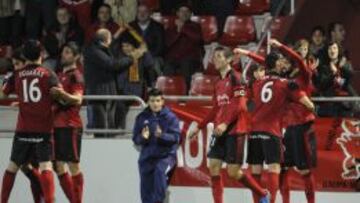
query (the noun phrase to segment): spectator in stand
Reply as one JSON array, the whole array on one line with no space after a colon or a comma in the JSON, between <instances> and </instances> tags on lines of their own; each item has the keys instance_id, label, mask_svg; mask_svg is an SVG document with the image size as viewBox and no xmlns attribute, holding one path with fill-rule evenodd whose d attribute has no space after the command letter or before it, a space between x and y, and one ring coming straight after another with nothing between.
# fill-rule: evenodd
<instances>
[{"instance_id":1,"label":"spectator in stand","mask_svg":"<svg viewBox=\"0 0 360 203\"><path fill-rule=\"evenodd\" d=\"M68 9L64 7L61 7L57 9L57 21L55 25L52 29L48 31L48 35L52 35L56 37L59 42L59 47L61 47L66 43L70 41L74 41L79 45L77 46L82 46L84 38L83 31L77 23Z\"/></svg>"},{"instance_id":2,"label":"spectator in stand","mask_svg":"<svg viewBox=\"0 0 360 203\"><path fill-rule=\"evenodd\" d=\"M341 46L345 45L344 44L345 39L346 31L343 24L340 22L331 22L329 26L329 41L331 42L335 42L339 44Z\"/></svg>"},{"instance_id":3,"label":"spectator in stand","mask_svg":"<svg viewBox=\"0 0 360 203\"><path fill-rule=\"evenodd\" d=\"M338 43L334 42L330 42L326 48L327 54L322 63L318 69L318 73L314 80L315 85L317 89L317 94L321 96L325 96L329 97L336 96L348 96L352 94L350 94L351 86L352 68L350 63L347 59L343 54L341 47ZM322 103L318 111L318 116L351 116L353 112L352 107L353 109L352 103L347 103Z\"/></svg>"},{"instance_id":4,"label":"spectator in stand","mask_svg":"<svg viewBox=\"0 0 360 203\"><path fill-rule=\"evenodd\" d=\"M325 32L324 28L320 26L317 26L313 28L311 35L310 53L314 56L319 58L324 49L326 40Z\"/></svg>"},{"instance_id":5,"label":"spectator in stand","mask_svg":"<svg viewBox=\"0 0 360 203\"><path fill-rule=\"evenodd\" d=\"M15 47L18 47L21 43L21 37L23 33L23 18L25 5L23 0L3 0L1 1L0 12L0 45L11 45Z\"/></svg>"},{"instance_id":6,"label":"spectator in stand","mask_svg":"<svg viewBox=\"0 0 360 203\"><path fill-rule=\"evenodd\" d=\"M305 63L313 72L313 74L316 74L317 72L316 70L319 65L319 61L310 51L310 44L308 40L304 39L300 39L295 43L294 50L301 56ZM297 76L300 70L297 68L296 68L292 70L290 74L290 78L293 78Z\"/></svg>"},{"instance_id":7,"label":"spectator in stand","mask_svg":"<svg viewBox=\"0 0 360 203\"><path fill-rule=\"evenodd\" d=\"M85 48L84 53L84 70L86 93L89 95L116 95L120 92L117 87L117 75L126 70L133 64L133 58L126 56L115 58L112 54L110 48L112 41L112 36L110 31L105 29L100 29L95 33L95 37L91 45ZM103 129L108 129L115 128L115 122L116 102L112 101L89 101L88 106L91 110L91 116L90 121L94 126L91 127ZM103 134L96 133L94 137L105 137L109 135Z\"/></svg>"},{"instance_id":8,"label":"spectator in stand","mask_svg":"<svg viewBox=\"0 0 360 203\"><path fill-rule=\"evenodd\" d=\"M97 14L97 20L87 29L85 39L85 41L88 45L88 43L92 42L93 39L96 32L101 28L105 28L110 31L113 36L117 30L118 32L120 26L115 22L114 21L112 17L112 9L110 5L108 4L102 4L99 8Z\"/></svg>"},{"instance_id":9,"label":"spectator in stand","mask_svg":"<svg viewBox=\"0 0 360 203\"><path fill-rule=\"evenodd\" d=\"M44 38L43 43L44 48L43 55L44 60L42 62L42 66L50 69L55 72L58 65L58 61L60 53L59 42L57 38L53 35L48 35Z\"/></svg>"},{"instance_id":10,"label":"spectator in stand","mask_svg":"<svg viewBox=\"0 0 360 203\"><path fill-rule=\"evenodd\" d=\"M137 8L138 2L137 0L104 0L104 3L110 4L113 9L114 9L113 16L116 22L121 22L128 23L133 21L136 17Z\"/></svg>"},{"instance_id":11,"label":"spectator in stand","mask_svg":"<svg viewBox=\"0 0 360 203\"><path fill-rule=\"evenodd\" d=\"M86 30L91 23L91 8L92 0L60 0L60 6L63 7L67 8L69 12L79 24L82 29L85 30Z\"/></svg>"},{"instance_id":12,"label":"spectator in stand","mask_svg":"<svg viewBox=\"0 0 360 203\"><path fill-rule=\"evenodd\" d=\"M183 5L178 8L177 13L177 18L175 21L175 26L170 27L166 32L165 38L166 40L167 51L165 57L165 62L164 75L174 75L179 74L185 77L188 89L190 88L190 84L192 75L196 72L201 70L201 64L203 53L203 48L202 31L200 25L190 20L191 16L191 11L190 7L186 5Z\"/></svg>"},{"instance_id":13,"label":"spectator in stand","mask_svg":"<svg viewBox=\"0 0 360 203\"><path fill-rule=\"evenodd\" d=\"M147 50L145 43L136 39L130 32L126 31L113 43L113 52L116 57L120 57L127 56L132 58L133 62L130 67L130 68L119 74L117 79L120 92L118 93L125 95L135 95L144 99L146 91L152 87L156 79L156 76L154 68L154 61L152 56ZM119 101L117 105L116 122L117 126L124 129L126 125L126 116L129 108L130 102L121 102Z\"/></svg>"},{"instance_id":14,"label":"spectator in stand","mask_svg":"<svg viewBox=\"0 0 360 203\"><path fill-rule=\"evenodd\" d=\"M130 26L136 30L144 39L146 43L148 49L154 59L155 65L154 67L158 75L162 72L161 67L163 63L163 56L165 43L164 38L165 38L164 33L164 29L162 25L151 18L151 12L145 4L141 4L138 8L136 20L130 23Z\"/></svg>"},{"instance_id":15,"label":"spectator in stand","mask_svg":"<svg viewBox=\"0 0 360 203\"><path fill-rule=\"evenodd\" d=\"M32 39L39 39L42 35L44 30L48 30L55 25L56 21L56 11L58 3L58 0L30 0L32 1L27 0L26 3L25 13L26 25L26 32L27 38Z\"/></svg>"}]
</instances>

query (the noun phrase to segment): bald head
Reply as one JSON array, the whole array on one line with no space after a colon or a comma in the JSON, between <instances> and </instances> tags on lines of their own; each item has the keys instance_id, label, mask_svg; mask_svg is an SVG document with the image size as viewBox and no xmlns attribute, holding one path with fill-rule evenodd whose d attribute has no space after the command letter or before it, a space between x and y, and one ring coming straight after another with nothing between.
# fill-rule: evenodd
<instances>
[{"instance_id":1,"label":"bald head","mask_svg":"<svg viewBox=\"0 0 360 203\"><path fill-rule=\"evenodd\" d=\"M96 34L95 35L95 39L102 44L107 47L109 47L112 41L112 35L110 31L106 29L102 29L104 28L97 30Z\"/></svg>"}]
</instances>

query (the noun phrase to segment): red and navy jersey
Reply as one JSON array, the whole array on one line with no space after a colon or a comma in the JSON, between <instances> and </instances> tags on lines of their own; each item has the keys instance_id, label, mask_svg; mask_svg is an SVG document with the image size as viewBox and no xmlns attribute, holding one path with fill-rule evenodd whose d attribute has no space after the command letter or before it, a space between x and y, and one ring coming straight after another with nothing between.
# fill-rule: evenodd
<instances>
[{"instance_id":1,"label":"red and navy jersey","mask_svg":"<svg viewBox=\"0 0 360 203\"><path fill-rule=\"evenodd\" d=\"M286 107L290 102L295 102L299 101L301 97L305 96L305 93L299 90L295 90L296 88L291 86L297 86L293 84L286 79L281 78L278 76L267 76L263 79L257 80L253 83L252 88L250 93L250 97L254 103L254 111L252 111L251 126L251 132L260 132L267 133L272 135L282 137L282 122Z\"/></svg>"},{"instance_id":2,"label":"red and navy jersey","mask_svg":"<svg viewBox=\"0 0 360 203\"><path fill-rule=\"evenodd\" d=\"M219 80L215 85L215 90L213 98L213 107L211 111L207 117L198 125L200 129L205 127L208 122L214 122L215 127L223 122L229 126L230 124L234 126L230 132L230 134L243 133L247 131L247 127L246 104L246 91L245 86L241 85L240 81L241 79L241 74L233 69L227 73L225 77Z\"/></svg>"},{"instance_id":3,"label":"red and navy jersey","mask_svg":"<svg viewBox=\"0 0 360 203\"><path fill-rule=\"evenodd\" d=\"M50 70L35 64L25 66L25 68L14 72L14 74L4 83L3 90L4 94L8 95L13 93L18 96L19 106L18 120L16 130L17 132L34 133L51 133L53 126L53 114L52 110L53 100L50 94L50 89L55 86L59 86L58 77Z\"/></svg>"},{"instance_id":4,"label":"red and navy jersey","mask_svg":"<svg viewBox=\"0 0 360 203\"><path fill-rule=\"evenodd\" d=\"M68 106L66 105L57 104L55 108L55 114L54 127L57 128L65 127L82 128L82 121L80 116L80 112L81 106L75 105ZM67 93L71 94L84 95L84 81L83 76L79 69L73 69L65 72L58 73L59 80L63 88Z\"/></svg>"}]
</instances>

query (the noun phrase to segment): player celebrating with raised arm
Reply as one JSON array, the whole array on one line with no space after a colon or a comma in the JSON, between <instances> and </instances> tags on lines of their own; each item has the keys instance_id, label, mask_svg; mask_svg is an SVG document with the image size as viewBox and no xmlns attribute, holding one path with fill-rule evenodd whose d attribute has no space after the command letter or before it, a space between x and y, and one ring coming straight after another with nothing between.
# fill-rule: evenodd
<instances>
[{"instance_id":1,"label":"player celebrating with raised arm","mask_svg":"<svg viewBox=\"0 0 360 203\"><path fill-rule=\"evenodd\" d=\"M29 40L24 45L22 53L26 60L25 65L22 69L15 71L2 88L0 95L5 96L14 93L19 97L19 111L17 125L11 153L11 160L4 174L3 179L1 193L1 203L7 203L14 183L16 174L20 167L27 163L34 152L41 170L40 181L42 190L44 197L45 203L54 203L54 179L52 171L52 153L51 134L53 126L53 114L52 110L53 100L50 90L51 88L59 85L58 79L54 73L47 69L40 66L41 62L40 54L41 50L40 43L34 40Z\"/></svg>"},{"instance_id":2,"label":"player celebrating with raised arm","mask_svg":"<svg viewBox=\"0 0 360 203\"><path fill-rule=\"evenodd\" d=\"M246 104L247 100L245 87L240 84L241 75L231 68L230 64L232 60L233 54L229 48L219 47L215 49L213 60L216 69L220 72L221 78L215 85L214 103L213 108L209 115L204 119L194 131L190 133L190 138L196 136L208 123L213 121L215 125L214 134L212 138L208 155L210 163L210 172L212 183L212 188L213 198L215 203L223 203L223 192L224 188L221 175L221 169L223 162L227 162L227 171L230 177L240 182L250 189L261 198L254 200L255 203L265 203L269 201L267 191L259 186L259 184L250 176L241 170L243 154L244 148L247 130Z\"/></svg>"},{"instance_id":3,"label":"player celebrating with raised arm","mask_svg":"<svg viewBox=\"0 0 360 203\"><path fill-rule=\"evenodd\" d=\"M80 56L80 49L75 42L69 42L64 45L61 54L61 71L58 72L58 76L64 89L57 88L55 87L51 89L52 93L60 100L55 108L54 133L56 170L61 187L71 203L82 203L83 183L83 175L80 169L80 156L81 148L82 126L82 121L80 115L80 110L82 102L82 98L84 91L84 82L82 74L77 66L77 62ZM71 177L66 169L67 164Z\"/></svg>"},{"instance_id":4,"label":"player celebrating with raised arm","mask_svg":"<svg viewBox=\"0 0 360 203\"><path fill-rule=\"evenodd\" d=\"M136 145L141 146L140 156L138 161L141 183L141 195L142 203L163 203L166 196L166 191L168 186L169 174L176 165L176 152L178 148L180 140L180 130L179 121L175 114L168 108L164 106L164 100L162 92L157 89L153 89L148 92L148 103L149 107L147 108L137 116L133 132L133 141Z\"/></svg>"},{"instance_id":5,"label":"player celebrating with raised arm","mask_svg":"<svg viewBox=\"0 0 360 203\"><path fill-rule=\"evenodd\" d=\"M260 177L263 169L263 163L265 162L269 167L268 188L271 194L271 203L275 203L277 191L279 188L279 181L281 154L282 120L284 113L284 106L293 101L301 103L309 109L312 110L315 108L313 104L304 92L300 91L297 84L281 77L284 72L285 74L286 65L285 61L279 53L273 51L266 57L265 62L266 66L270 71L268 75L261 79L255 80L250 93L250 97L254 105L254 110L252 111L251 134L249 138L248 153L248 161L253 175ZM253 193L254 198L259 198L254 194Z\"/></svg>"}]
</instances>

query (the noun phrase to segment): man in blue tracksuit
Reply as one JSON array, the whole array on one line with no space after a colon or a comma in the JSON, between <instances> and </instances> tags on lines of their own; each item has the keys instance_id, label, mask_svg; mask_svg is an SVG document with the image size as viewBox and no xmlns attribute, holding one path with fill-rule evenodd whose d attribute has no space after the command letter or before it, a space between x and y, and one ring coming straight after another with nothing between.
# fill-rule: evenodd
<instances>
[{"instance_id":1,"label":"man in blue tracksuit","mask_svg":"<svg viewBox=\"0 0 360 203\"><path fill-rule=\"evenodd\" d=\"M138 161L141 183L141 195L142 203L163 203L168 185L169 173L176 165L176 152L179 145L180 135L179 121L175 114L168 108L164 106L164 100L162 92L156 89L151 89L148 94L149 97L148 102L149 107L147 108L137 116L133 132L133 141L136 145L141 146L140 156Z\"/></svg>"}]
</instances>

